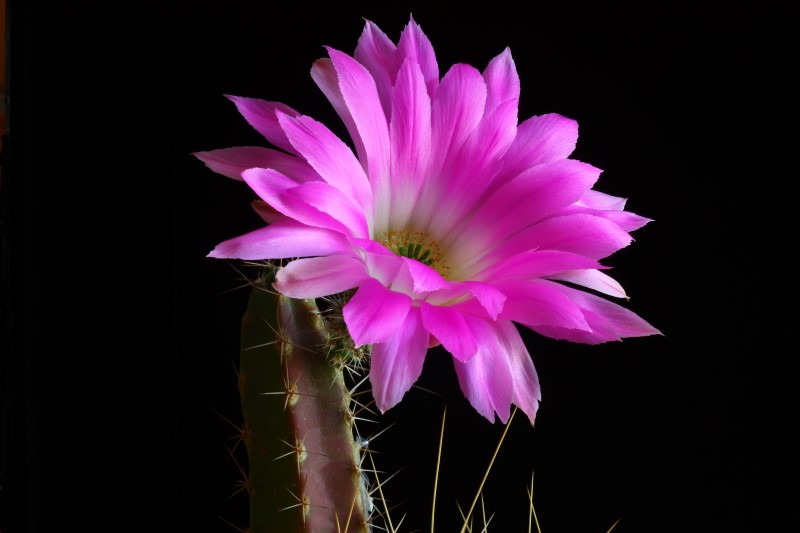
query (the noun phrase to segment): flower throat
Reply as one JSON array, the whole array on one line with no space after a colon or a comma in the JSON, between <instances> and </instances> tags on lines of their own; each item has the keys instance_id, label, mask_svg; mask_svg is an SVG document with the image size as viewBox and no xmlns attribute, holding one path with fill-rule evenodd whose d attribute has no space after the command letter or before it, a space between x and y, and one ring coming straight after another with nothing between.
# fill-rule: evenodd
<instances>
[{"instance_id":1,"label":"flower throat","mask_svg":"<svg viewBox=\"0 0 800 533\"><path fill-rule=\"evenodd\" d=\"M414 230L390 231L384 232L380 242L397 255L413 259L433 268L446 279L450 279L450 269L443 256L439 244L426 233Z\"/></svg>"}]
</instances>

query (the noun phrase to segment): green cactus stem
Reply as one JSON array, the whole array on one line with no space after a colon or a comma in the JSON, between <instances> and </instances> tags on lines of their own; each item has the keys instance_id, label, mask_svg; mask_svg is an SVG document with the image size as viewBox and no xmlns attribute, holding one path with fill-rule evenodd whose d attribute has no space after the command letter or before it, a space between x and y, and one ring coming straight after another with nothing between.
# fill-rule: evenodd
<instances>
[{"instance_id":1,"label":"green cactus stem","mask_svg":"<svg viewBox=\"0 0 800 533\"><path fill-rule=\"evenodd\" d=\"M295 299L275 294L271 287L274 271L270 269L257 279L242 321L239 385L244 425L242 435L248 454L248 476L245 482L250 501L250 533L280 532L351 533L369 531L369 498L360 467L360 447L354 438L351 398L343 377L343 364L326 347L330 339L323 319L314 301Z\"/></svg>"}]
</instances>

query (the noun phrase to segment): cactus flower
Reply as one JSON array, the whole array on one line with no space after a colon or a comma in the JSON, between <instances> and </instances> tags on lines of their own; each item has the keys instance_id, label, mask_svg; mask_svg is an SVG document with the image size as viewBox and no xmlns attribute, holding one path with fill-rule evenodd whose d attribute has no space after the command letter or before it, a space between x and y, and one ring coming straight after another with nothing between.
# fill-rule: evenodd
<instances>
[{"instance_id":1,"label":"cactus flower","mask_svg":"<svg viewBox=\"0 0 800 533\"><path fill-rule=\"evenodd\" d=\"M467 64L454 64L441 78L433 46L412 18L396 44L368 20L353 55L331 48L313 66L310 74L344 122L351 139L350 146L321 123L281 103L229 96L245 119L275 147L238 147L195 153L209 168L231 178L242 180L261 198L252 204L267 225L219 244L208 256L249 260L288 260L276 275L275 289L293 298L315 298L354 290L342 313L355 346L372 345L370 380L377 406L382 412L397 404L418 378L428 349L439 344L452 355L460 386L473 407L487 419L507 421L512 403L525 412L533 424L541 396L537 374L516 323L549 337L592 344L660 333L640 317L606 297L625 298L625 293L600 261L632 242L630 234L650 220L625 210L625 200L592 189L602 170L569 157L577 144L578 128L576 121L551 113L518 121L520 82L509 48L493 58L482 72Z\"/></svg>"}]
</instances>

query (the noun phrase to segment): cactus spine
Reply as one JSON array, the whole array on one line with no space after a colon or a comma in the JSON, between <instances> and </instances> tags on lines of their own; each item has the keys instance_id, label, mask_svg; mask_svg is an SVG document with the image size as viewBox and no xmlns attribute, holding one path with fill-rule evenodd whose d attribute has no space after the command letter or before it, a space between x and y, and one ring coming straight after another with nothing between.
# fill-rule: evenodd
<instances>
[{"instance_id":1,"label":"cactus spine","mask_svg":"<svg viewBox=\"0 0 800 533\"><path fill-rule=\"evenodd\" d=\"M260 276L255 285L242 321L239 386L244 424L242 435L248 454L248 477L245 484L250 500L250 533L279 532L352 533L369 531L369 498L360 467L360 447L354 438L350 393L345 384L342 360L329 353L330 335L314 300L293 299L274 293L271 287L275 269L268 269Z\"/></svg>"}]
</instances>

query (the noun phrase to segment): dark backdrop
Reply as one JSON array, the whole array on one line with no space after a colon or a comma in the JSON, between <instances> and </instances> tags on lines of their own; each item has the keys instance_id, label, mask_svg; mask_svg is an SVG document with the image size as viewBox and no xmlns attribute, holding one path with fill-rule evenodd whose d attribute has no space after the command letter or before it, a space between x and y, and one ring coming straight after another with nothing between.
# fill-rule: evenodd
<instances>
[{"instance_id":1,"label":"dark backdrop","mask_svg":"<svg viewBox=\"0 0 800 533\"><path fill-rule=\"evenodd\" d=\"M204 258L215 244L259 225L248 206L252 194L244 185L214 174L189 155L192 151L261 143L223 93L282 101L344 132L308 72L327 44L351 54L367 17L396 40L412 12L434 44L442 73L456 61L482 66L509 45L522 80L520 119L553 111L579 120L581 134L574 157L604 169L597 189L629 198L628 209L656 220L634 234L636 242L607 261L632 298L627 306L661 329L665 335L591 347L551 341L531 334L525 337L539 372L544 397L535 429L517 417L487 481L485 496L491 531L528 531L527 485L535 471L534 504L544 533L606 531L620 517L616 531L773 531L797 518L796 505L778 481L791 478L787 461L794 420L790 366L794 333L792 205L794 108L791 75L798 58L780 12L680 10L665 4L651 12L490 3L472 9L455 2L398 2L386 7L284 2L163 3L160 7L76 8L10 0L10 130L3 143L3 380L2 531L230 531L246 522L246 497L236 491L239 473L227 450L239 412L235 373L239 321L248 296L230 263ZM503 428L476 415L461 396L448 358L433 350L419 384L439 395L414 390L366 433L397 423L373 443L383 470L400 473L386 486L395 521L407 514L401 531L428 530L436 448L443 407L448 411L437 511L437 531L457 531L459 505L468 507Z\"/></svg>"}]
</instances>

